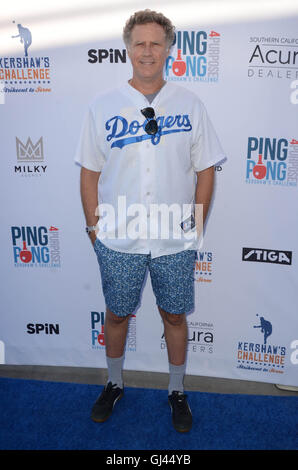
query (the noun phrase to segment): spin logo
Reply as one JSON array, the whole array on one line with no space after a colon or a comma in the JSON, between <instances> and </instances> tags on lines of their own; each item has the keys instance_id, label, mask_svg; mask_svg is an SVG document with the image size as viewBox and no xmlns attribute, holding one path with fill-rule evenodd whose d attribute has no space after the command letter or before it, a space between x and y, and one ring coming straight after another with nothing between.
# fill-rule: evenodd
<instances>
[{"instance_id":1,"label":"spin logo","mask_svg":"<svg viewBox=\"0 0 298 470\"><path fill-rule=\"evenodd\" d=\"M92 349L103 350L105 347L105 338L104 334L105 322L105 313L93 311L91 314L91 343ZM136 315L131 315L129 319L128 328L125 351L136 351Z\"/></svg>"},{"instance_id":2,"label":"spin logo","mask_svg":"<svg viewBox=\"0 0 298 470\"><path fill-rule=\"evenodd\" d=\"M177 31L174 38L172 55L168 56L165 66L165 79L169 81L188 81L211 82L218 82L219 77L220 42L221 38L220 33L213 31L208 32L204 31Z\"/></svg>"},{"instance_id":3,"label":"spin logo","mask_svg":"<svg viewBox=\"0 0 298 470\"><path fill-rule=\"evenodd\" d=\"M290 187L288 186L296 187L298 182L298 140L293 138L289 140L285 138L253 137L248 138L246 161L246 183L252 184L276 185Z\"/></svg>"},{"instance_id":4,"label":"spin logo","mask_svg":"<svg viewBox=\"0 0 298 470\"><path fill-rule=\"evenodd\" d=\"M61 264L60 251L59 228L52 226L48 227L44 226L12 226L11 229L13 255L13 259L15 267L25 267L30 268L34 267L47 268L59 268Z\"/></svg>"},{"instance_id":5,"label":"spin logo","mask_svg":"<svg viewBox=\"0 0 298 470\"><path fill-rule=\"evenodd\" d=\"M89 56L88 62L92 64L96 63L100 63L100 64L107 61L111 63L126 63L127 58L126 55L126 50L122 48L122 52L120 49L114 49L110 48L109 50L107 49L92 49L88 50L88 58Z\"/></svg>"},{"instance_id":6,"label":"spin logo","mask_svg":"<svg viewBox=\"0 0 298 470\"><path fill-rule=\"evenodd\" d=\"M26 25L16 24L14 20L11 32L11 40L17 42L18 54L16 57L0 57L0 79L4 84L3 91L6 93L44 93L51 92L51 67L50 58L46 56L30 56L30 48L32 44L32 34L30 29Z\"/></svg>"},{"instance_id":7,"label":"spin logo","mask_svg":"<svg viewBox=\"0 0 298 470\"><path fill-rule=\"evenodd\" d=\"M213 253L209 251L197 251L196 254L196 258L194 268L194 280L197 282L209 283L212 282L213 255Z\"/></svg>"},{"instance_id":8,"label":"spin logo","mask_svg":"<svg viewBox=\"0 0 298 470\"><path fill-rule=\"evenodd\" d=\"M238 341L237 350L237 368L242 369L265 373L276 373L283 374L284 372L286 353L286 347L282 345L278 345L270 342L272 336L274 336L274 329L269 318L256 314L257 320L252 324L251 328L250 339ZM252 333L254 328L255 334Z\"/></svg>"}]
</instances>

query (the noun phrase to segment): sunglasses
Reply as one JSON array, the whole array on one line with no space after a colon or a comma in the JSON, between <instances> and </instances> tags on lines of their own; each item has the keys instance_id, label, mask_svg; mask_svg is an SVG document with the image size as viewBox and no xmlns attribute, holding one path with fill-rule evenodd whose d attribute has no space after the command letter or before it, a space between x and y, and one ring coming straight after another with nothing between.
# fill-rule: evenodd
<instances>
[{"instance_id":1,"label":"sunglasses","mask_svg":"<svg viewBox=\"0 0 298 470\"><path fill-rule=\"evenodd\" d=\"M150 135L155 135L158 131L158 125L155 116L155 112L153 108L152 107L148 107L143 109L142 108L141 112L148 121L146 124L145 129L146 133Z\"/></svg>"}]
</instances>

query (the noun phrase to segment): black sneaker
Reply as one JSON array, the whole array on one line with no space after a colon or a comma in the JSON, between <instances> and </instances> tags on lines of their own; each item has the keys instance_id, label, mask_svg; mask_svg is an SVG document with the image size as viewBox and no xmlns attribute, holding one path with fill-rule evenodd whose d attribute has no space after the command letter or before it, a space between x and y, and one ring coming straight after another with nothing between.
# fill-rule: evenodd
<instances>
[{"instance_id":1,"label":"black sneaker","mask_svg":"<svg viewBox=\"0 0 298 470\"><path fill-rule=\"evenodd\" d=\"M168 396L169 403L172 411L172 419L173 425L176 431L181 432L187 432L191 429L192 425L192 416L190 408L187 401L187 395L177 391L173 391L171 395Z\"/></svg>"},{"instance_id":2,"label":"black sneaker","mask_svg":"<svg viewBox=\"0 0 298 470\"><path fill-rule=\"evenodd\" d=\"M116 386L116 384L112 385L112 382L108 382L108 383L105 387L93 406L91 414L91 419L96 422L103 422L108 419L111 414L112 414L113 408L117 401L123 396L124 390Z\"/></svg>"}]
</instances>

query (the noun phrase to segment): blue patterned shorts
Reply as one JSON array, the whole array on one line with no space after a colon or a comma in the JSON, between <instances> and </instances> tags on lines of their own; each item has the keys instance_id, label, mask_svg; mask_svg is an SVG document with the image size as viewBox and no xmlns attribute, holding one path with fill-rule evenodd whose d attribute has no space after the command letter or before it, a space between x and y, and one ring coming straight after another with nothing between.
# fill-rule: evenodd
<instances>
[{"instance_id":1,"label":"blue patterned shorts","mask_svg":"<svg viewBox=\"0 0 298 470\"><path fill-rule=\"evenodd\" d=\"M187 250L174 254L162 256L152 259L150 254L133 254L118 252L107 247L97 238L94 245L94 249L98 259L101 276L103 293L107 307L118 316L125 316L134 313L139 303L146 273L148 266L150 274L153 291L156 298L156 304L168 313L179 314L188 312L194 308L194 266L196 251L192 250Z\"/></svg>"}]
</instances>

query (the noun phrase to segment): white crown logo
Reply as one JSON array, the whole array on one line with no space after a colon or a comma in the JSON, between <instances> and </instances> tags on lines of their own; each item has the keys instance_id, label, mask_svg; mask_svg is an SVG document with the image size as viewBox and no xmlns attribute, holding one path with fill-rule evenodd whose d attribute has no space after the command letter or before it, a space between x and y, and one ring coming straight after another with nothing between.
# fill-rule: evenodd
<instances>
[{"instance_id":1,"label":"white crown logo","mask_svg":"<svg viewBox=\"0 0 298 470\"><path fill-rule=\"evenodd\" d=\"M32 142L30 136L28 139L26 143L27 144L23 144L16 136L16 139L17 159L20 161L41 161L44 159L43 148L43 142L42 137L39 139L35 145Z\"/></svg>"}]
</instances>

